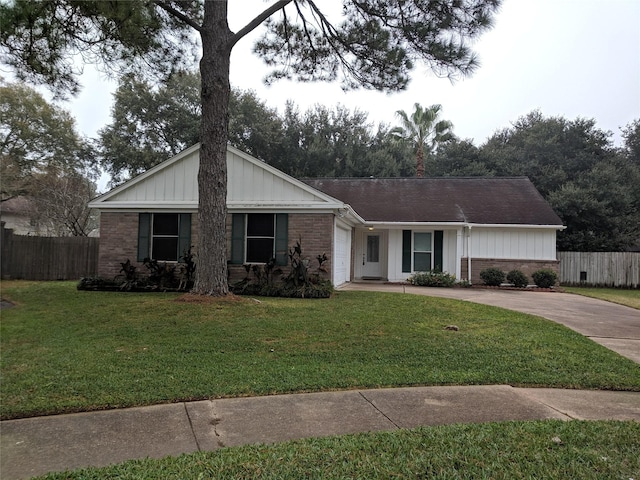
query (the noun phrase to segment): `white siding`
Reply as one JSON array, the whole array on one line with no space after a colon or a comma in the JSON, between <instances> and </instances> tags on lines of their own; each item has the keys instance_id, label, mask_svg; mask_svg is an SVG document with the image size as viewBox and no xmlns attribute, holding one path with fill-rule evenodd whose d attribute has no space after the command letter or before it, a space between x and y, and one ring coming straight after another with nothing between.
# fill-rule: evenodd
<instances>
[{"instance_id":1,"label":"white siding","mask_svg":"<svg viewBox=\"0 0 640 480\"><path fill-rule=\"evenodd\" d=\"M284 177L277 175L265 169L265 165L249 162L233 152L228 152L228 191L227 200L231 207L234 203L275 204L289 204L293 205L319 203L319 197L308 191L304 190Z\"/></svg>"},{"instance_id":2,"label":"white siding","mask_svg":"<svg viewBox=\"0 0 640 480\"><path fill-rule=\"evenodd\" d=\"M198 151L194 151L180 161L172 164L153 175L148 176L135 184L131 188L127 188L109 198L108 202L135 202L176 201L197 203L198 197L197 175L199 158Z\"/></svg>"},{"instance_id":3,"label":"white siding","mask_svg":"<svg viewBox=\"0 0 640 480\"><path fill-rule=\"evenodd\" d=\"M302 208L306 207L319 208L340 208L342 203L324 195L308 186L262 162L233 149L228 149L227 156L228 182L227 199L228 208ZM152 206L159 208L198 208L198 187L197 178L199 166L199 148L193 147L109 193L94 203L97 208L109 208L110 204L118 208L148 208Z\"/></svg>"},{"instance_id":4,"label":"white siding","mask_svg":"<svg viewBox=\"0 0 640 480\"><path fill-rule=\"evenodd\" d=\"M391 282L398 282L406 280L410 274L402 272L402 230L390 230L388 236L388 280Z\"/></svg>"},{"instance_id":5,"label":"white siding","mask_svg":"<svg viewBox=\"0 0 640 480\"><path fill-rule=\"evenodd\" d=\"M471 250L473 258L518 259L543 260L556 260L556 229L494 228L471 228Z\"/></svg>"},{"instance_id":6,"label":"white siding","mask_svg":"<svg viewBox=\"0 0 640 480\"><path fill-rule=\"evenodd\" d=\"M453 275L456 275L457 264L456 260L458 255L457 248L457 230L444 230L443 239L443 261L442 270Z\"/></svg>"}]
</instances>

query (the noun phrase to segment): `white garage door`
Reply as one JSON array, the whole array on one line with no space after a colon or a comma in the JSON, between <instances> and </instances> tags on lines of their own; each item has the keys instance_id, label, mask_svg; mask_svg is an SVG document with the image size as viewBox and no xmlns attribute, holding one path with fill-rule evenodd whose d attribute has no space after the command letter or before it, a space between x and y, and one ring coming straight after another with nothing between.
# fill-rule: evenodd
<instances>
[{"instance_id":1,"label":"white garage door","mask_svg":"<svg viewBox=\"0 0 640 480\"><path fill-rule=\"evenodd\" d=\"M350 280L350 262L351 240L351 230L336 226L335 232L334 251L334 257L333 282L334 286L338 286Z\"/></svg>"}]
</instances>

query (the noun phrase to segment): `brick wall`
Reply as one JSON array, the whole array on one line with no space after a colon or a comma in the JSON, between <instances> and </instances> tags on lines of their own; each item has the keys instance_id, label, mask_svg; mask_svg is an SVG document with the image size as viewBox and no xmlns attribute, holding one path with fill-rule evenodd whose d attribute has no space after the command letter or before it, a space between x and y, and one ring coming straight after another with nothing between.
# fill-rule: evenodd
<instances>
[{"instance_id":1,"label":"brick wall","mask_svg":"<svg viewBox=\"0 0 640 480\"><path fill-rule=\"evenodd\" d=\"M102 212L100 216L100 239L98 269L98 275L108 279L120 274L121 264L127 260L137 267L137 271L142 274L146 273L147 269L141 262L137 262L138 246L138 213L124 213ZM195 247L197 243L197 233L198 221L197 214L193 213L191 220L191 244ZM196 249L192 248L194 254Z\"/></svg>"},{"instance_id":2,"label":"brick wall","mask_svg":"<svg viewBox=\"0 0 640 480\"><path fill-rule=\"evenodd\" d=\"M318 266L317 256L325 253L328 259L323 265L328 272L323 274L323 278L331 279L332 259L333 221L333 214L288 214L288 247L294 246L299 239L301 241L302 257L310 260L310 271L314 274ZM234 283L243 279L247 275L244 265L228 265L229 283ZM227 246L228 258L231 254L231 215L227 217ZM289 272L288 267L280 267L285 275Z\"/></svg>"},{"instance_id":3,"label":"brick wall","mask_svg":"<svg viewBox=\"0 0 640 480\"><path fill-rule=\"evenodd\" d=\"M137 265L137 246L138 224L138 213L122 213L102 212L100 216L100 241L98 267L98 275L107 278L112 278L118 275L121 267L120 263L124 262L128 259L133 263Z\"/></svg>"},{"instance_id":4,"label":"brick wall","mask_svg":"<svg viewBox=\"0 0 640 480\"><path fill-rule=\"evenodd\" d=\"M473 258L471 263L472 269L471 276L472 284L481 284L483 283L480 277L480 272L485 269L492 267L501 269L505 274L512 270L520 270L528 277L531 284L533 283L531 276L535 271L543 269L550 269L559 274L559 261L547 260L498 259ZM467 280L468 265L467 258L462 258L461 269L461 280Z\"/></svg>"}]
</instances>

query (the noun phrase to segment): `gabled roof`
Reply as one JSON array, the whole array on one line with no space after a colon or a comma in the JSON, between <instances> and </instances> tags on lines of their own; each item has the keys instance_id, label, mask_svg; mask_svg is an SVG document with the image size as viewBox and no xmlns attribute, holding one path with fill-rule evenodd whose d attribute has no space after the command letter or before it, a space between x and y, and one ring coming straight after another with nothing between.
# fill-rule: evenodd
<instances>
[{"instance_id":1,"label":"gabled roof","mask_svg":"<svg viewBox=\"0 0 640 480\"><path fill-rule=\"evenodd\" d=\"M348 204L367 222L394 223L461 223L493 225L540 225L559 226L563 223L527 177L458 177L414 178L357 178L303 179L308 185Z\"/></svg>"}]
</instances>

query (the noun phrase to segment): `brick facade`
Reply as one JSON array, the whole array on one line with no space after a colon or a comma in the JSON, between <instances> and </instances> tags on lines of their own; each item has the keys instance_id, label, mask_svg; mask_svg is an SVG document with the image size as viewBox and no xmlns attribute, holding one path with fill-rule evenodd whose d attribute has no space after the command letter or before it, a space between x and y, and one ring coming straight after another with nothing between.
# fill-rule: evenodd
<instances>
[{"instance_id":1,"label":"brick facade","mask_svg":"<svg viewBox=\"0 0 640 480\"><path fill-rule=\"evenodd\" d=\"M98 276L109 279L114 277L120 273L121 263L130 260L140 273L145 273L147 269L142 263L137 261L138 249L138 232L139 212L130 213L102 212L100 218L100 239L98 269ZM191 214L191 241L194 246L197 241L197 227L198 223L197 214Z\"/></svg>"},{"instance_id":2,"label":"brick facade","mask_svg":"<svg viewBox=\"0 0 640 480\"><path fill-rule=\"evenodd\" d=\"M101 216L100 230L101 234L99 256L98 275L105 278L112 278L119 274L122 262L129 260L138 268L138 272L144 273L146 269L141 263L137 262L138 234L138 213L125 213L103 212ZM318 265L316 256L325 253L329 259L323 264L329 273L323 275L326 279L331 279L332 257L333 223L333 214L288 214L288 243L289 247L293 246L300 238L303 256L310 259L310 270L314 273ZM246 276L246 271L243 265L229 265L229 282L233 283L242 279ZM196 247L198 240L198 215L194 212L191 217L191 243L194 247L191 251L197 255ZM231 254L231 215L227 215L227 245L228 259ZM287 273L286 266L282 270Z\"/></svg>"},{"instance_id":3,"label":"brick facade","mask_svg":"<svg viewBox=\"0 0 640 480\"><path fill-rule=\"evenodd\" d=\"M534 272L543 269L549 269L554 271L559 275L559 261L547 260L506 259L498 259L472 258L471 264L472 268L471 277L472 284L481 284L483 283L480 277L480 272L488 268L498 268L507 273L512 270L521 270L529 279L530 283L533 283L531 276ZM468 280L468 258L462 258L461 267L461 280Z\"/></svg>"},{"instance_id":4,"label":"brick facade","mask_svg":"<svg viewBox=\"0 0 640 480\"><path fill-rule=\"evenodd\" d=\"M328 259L323 265L328 272L323 274L323 278L331 279L332 263L333 224L333 214L305 214L288 214L288 247L294 246L299 239L301 242L302 256L309 259L310 271L315 272L318 265L317 256L325 253ZM244 265L230 265L228 267L229 283L232 284L246 277L246 271ZM231 247L231 215L227 216L227 245L228 257L230 257ZM286 276L288 272L288 267L280 267Z\"/></svg>"},{"instance_id":5,"label":"brick facade","mask_svg":"<svg viewBox=\"0 0 640 480\"><path fill-rule=\"evenodd\" d=\"M137 265L139 270L141 266L137 264L137 253L138 213L124 213L102 212L100 216L100 239L98 269L98 275L105 278L112 278L119 274L121 266L120 264L128 260Z\"/></svg>"}]
</instances>

